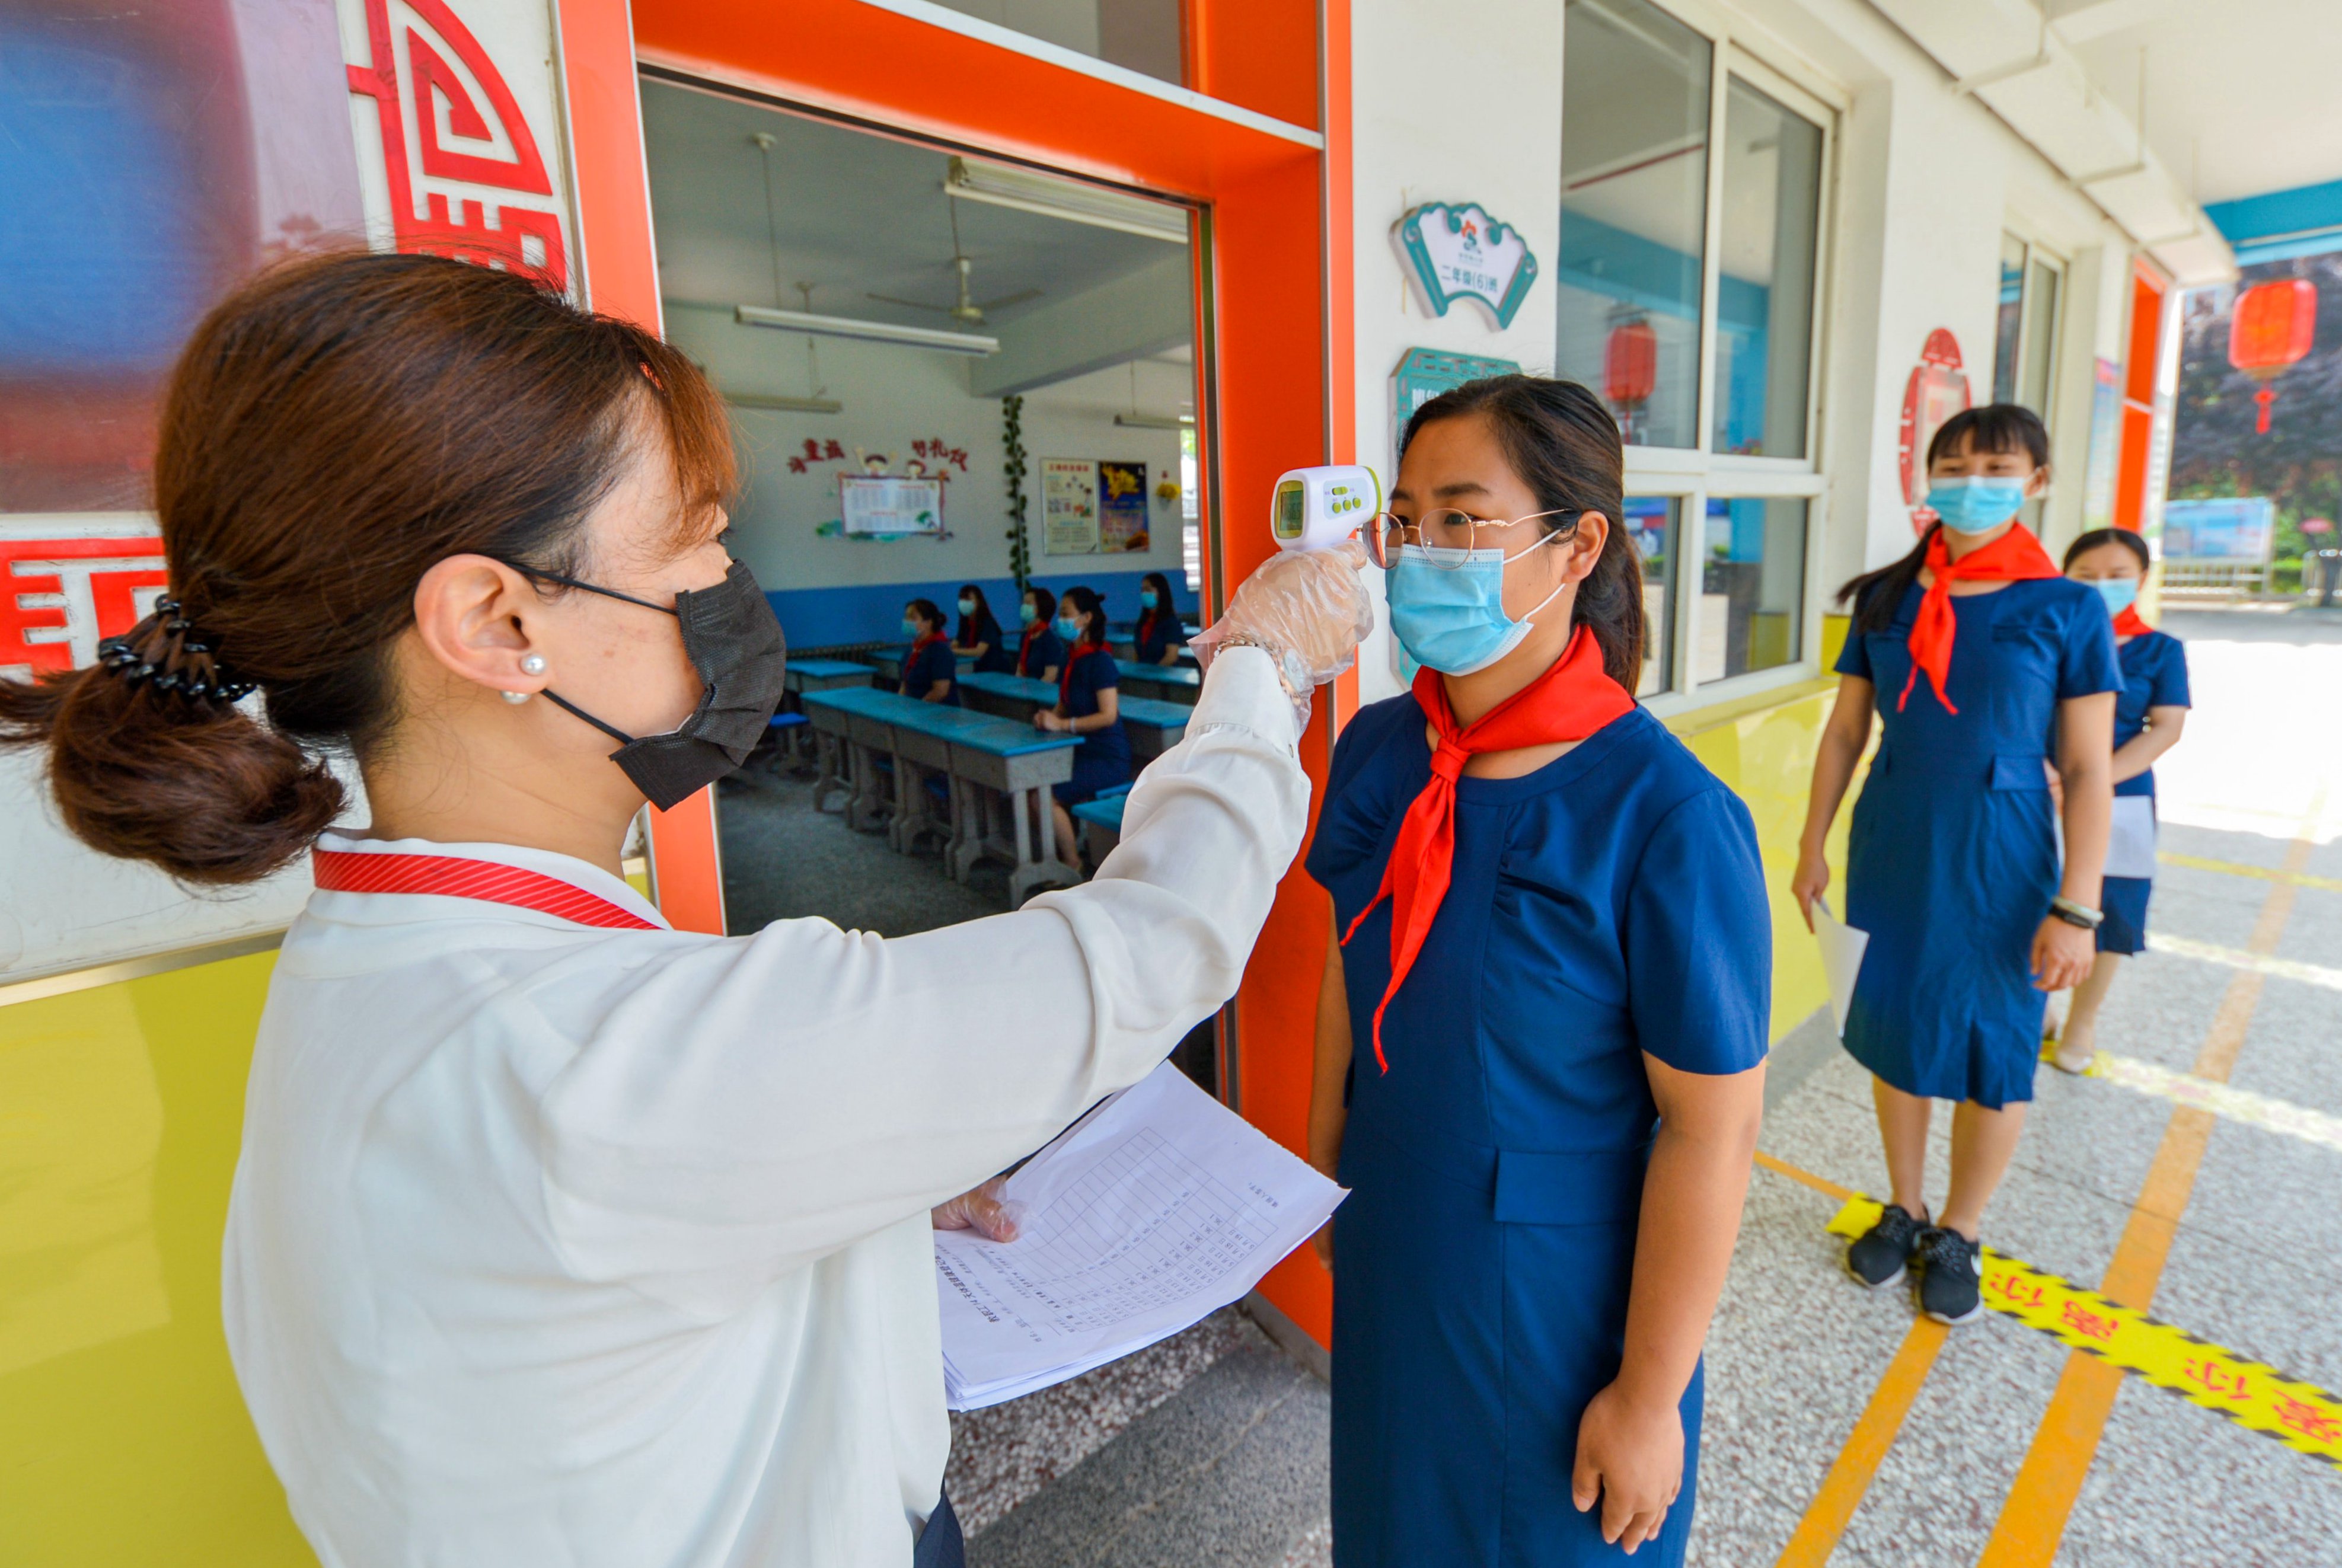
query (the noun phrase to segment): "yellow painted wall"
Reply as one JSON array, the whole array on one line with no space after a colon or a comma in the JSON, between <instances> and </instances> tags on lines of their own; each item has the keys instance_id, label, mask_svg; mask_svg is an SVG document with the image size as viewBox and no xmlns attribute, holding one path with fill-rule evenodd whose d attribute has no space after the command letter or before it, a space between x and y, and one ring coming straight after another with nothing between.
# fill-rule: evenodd
<instances>
[{"instance_id":1,"label":"yellow painted wall","mask_svg":"<svg viewBox=\"0 0 2342 1568\"><path fill-rule=\"evenodd\" d=\"M222 1337L218 1295L220 1250L251 1046L275 954L266 953L0 1008L0 1563L247 1568L312 1564L240 1402ZM1815 749L1831 703L1831 682L1815 681L1731 717L1681 715L1670 727L1749 804L1759 837L1773 914L1775 1039L1827 1001L1817 950L1787 894ZM1844 617L1831 617L1825 645L1834 658ZM1845 814L1831 855L1843 873Z\"/></svg>"},{"instance_id":2,"label":"yellow painted wall","mask_svg":"<svg viewBox=\"0 0 2342 1568\"><path fill-rule=\"evenodd\" d=\"M220 1250L250 1052L274 954L263 954L0 1008L0 1563L105 1567L267 1568L315 1562L296 1532L240 1401L225 1349L219 1307Z\"/></svg>"}]
</instances>

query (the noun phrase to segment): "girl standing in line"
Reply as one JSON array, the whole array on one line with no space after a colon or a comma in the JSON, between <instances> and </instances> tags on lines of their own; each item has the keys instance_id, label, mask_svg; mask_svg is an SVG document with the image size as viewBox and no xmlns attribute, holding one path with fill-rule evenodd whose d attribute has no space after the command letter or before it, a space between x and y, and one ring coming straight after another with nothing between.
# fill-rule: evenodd
<instances>
[{"instance_id":1,"label":"girl standing in line","mask_svg":"<svg viewBox=\"0 0 2342 1568\"><path fill-rule=\"evenodd\" d=\"M1010 673L1014 667L1014 657L1006 649L1000 626L980 586L970 584L962 585L957 596L959 621L953 650L956 655L974 657L976 673Z\"/></svg>"},{"instance_id":2,"label":"girl standing in line","mask_svg":"<svg viewBox=\"0 0 2342 1568\"><path fill-rule=\"evenodd\" d=\"M1132 781L1131 749L1118 713L1118 669L1107 643L1107 622L1100 596L1085 585L1066 589L1054 627L1066 649L1056 705L1035 713L1035 725L1046 732L1081 734L1071 778L1051 786L1059 859L1078 871L1080 850L1068 807L1094 798L1106 788Z\"/></svg>"},{"instance_id":3,"label":"girl standing in line","mask_svg":"<svg viewBox=\"0 0 2342 1568\"><path fill-rule=\"evenodd\" d=\"M1981 1313L1979 1222L2017 1145L2037 1060L2045 995L2080 981L2091 965L2110 814L2115 694L2123 685L2107 614L2095 592L2063 578L2016 514L2048 480L2048 436L2037 414L2011 404L1955 414L1929 443L1927 504L1937 519L1908 556L1847 583L1838 597L1855 602L1837 701L1820 744L1793 891L1807 918L1830 881L1823 844L1879 714L1885 734L1856 808L1849 857L1847 923L1870 934L1843 1036L1847 1051L1869 1071L1892 1192L1880 1221L1849 1247L1846 1264L1858 1283L1880 1290L1905 1281L1910 1262L1921 1263L1920 1308L1940 1323L1965 1323ZM1932 1223L1922 1188L1932 1100L1955 1100L1948 1203ZM2066 860L2060 874L2045 754L2057 734Z\"/></svg>"},{"instance_id":4,"label":"girl standing in line","mask_svg":"<svg viewBox=\"0 0 2342 1568\"><path fill-rule=\"evenodd\" d=\"M1056 682L1065 663L1066 646L1054 629L1057 600L1051 591L1036 584L1026 590L1020 604L1021 636L1014 673L1019 676Z\"/></svg>"},{"instance_id":5,"label":"girl standing in line","mask_svg":"<svg viewBox=\"0 0 2342 1568\"><path fill-rule=\"evenodd\" d=\"M1151 572L1143 578L1140 593L1141 614L1134 634L1134 658L1140 664L1166 666L1176 664L1188 639L1174 605L1166 575Z\"/></svg>"},{"instance_id":6,"label":"girl standing in line","mask_svg":"<svg viewBox=\"0 0 2342 1568\"><path fill-rule=\"evenodd\" d=\"M2157 831L2154 763L2178 741L2191 703L2184 645L2140 618L2134 604L2150 559L2144 539L2129 530L2107 528L2085 533L2067 548L2064 560L2067 576L2093 586L2111 611L2123 681L2115 711L2112 825L2102 896L2105 917L2097 933L2097 954L2087 976L2076 985L2051 1062L2067 1073L2085 1073L2094 1058L2096 1017L2124 957L2142 952L2154 871Z\"/></svg>"},{"instance_id":7,"label":"girl standing in line","mask_svg":"<svg viewBox=\"0 0 2342 1568\"><path fill-rule=\"evenodd\" d=\"M1310 1158L1353 1190L1317 1244L1335 1273L1332 1465L1334 1552L1342 1568L1619 1563L1681 1563L1691 1526L1702 1401L1700 1351L1733 1249L1761 1111L1771 931L1753 828L1746 808L1633 699L1645 638L1638 557L1620 517L1623 455L1617 426L1595 395L1574 383L1516 375L1469 384L1427 403L1410 421L1389 514L1369 524L1370 553L1386 564L1392 627L1421 668L1410 694L1365 707L1341 734L1307 869L1332 894L1335 919L1318 1004Z\"/></svg>"},{"instance_id":8,"label":"girl standing in line","mask_svg":"<svg viewBox=\"0 0 2342 1568\"><path fill-rule=\"evenodd\" d=\"M946 637L942 612L931 600L916 599L906 604L902 631L914 640L904 659L900 685L901 694L925 702L958 706L956 659Z\"/></svg>"}]
</instances>

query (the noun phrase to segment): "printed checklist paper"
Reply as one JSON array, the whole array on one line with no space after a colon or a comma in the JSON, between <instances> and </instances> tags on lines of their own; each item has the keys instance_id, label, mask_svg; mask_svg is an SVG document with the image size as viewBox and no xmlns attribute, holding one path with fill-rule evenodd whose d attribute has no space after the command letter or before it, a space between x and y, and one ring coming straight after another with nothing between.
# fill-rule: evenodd
<instances>
[{"instance_id":1,"label":"printed checklist paper","mask_svg":"<svg viewBox=\"0 0 2342 1568\"><path fill-rule=\"evenodd\" d=\"M1018 1206L1019 1236L1009 1243L992 1243L966 1229L935 1234L947 1402L953 1410L976 1410L1045 1388L1154 1343L1246 1293L1270 1268L1316 1232L1346 1194L1342 1189L1221 1105L1166 1063L1141 1083L1105 1101L1016 1172L1006 1184L1005 1200Z\"/></svg>"}]
</instances>

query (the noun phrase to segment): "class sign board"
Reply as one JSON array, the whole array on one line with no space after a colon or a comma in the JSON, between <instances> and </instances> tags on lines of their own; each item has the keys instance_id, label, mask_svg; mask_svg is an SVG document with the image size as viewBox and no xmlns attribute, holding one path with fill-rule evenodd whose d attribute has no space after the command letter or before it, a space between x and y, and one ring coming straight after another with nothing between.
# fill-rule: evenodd
<instances>
[{"instance_id":1,"label":"class sign board","mask_svg":"<svg viewBox=\"0 0 2342 1568\"><path fill-rule=\"evenodd\" d=\"M1484 311L1496 329L1508 328L1538 275L1538 265L1519 231L1493 217L1477 204L1431 203L1409 209L1393 227L1393 241L1426 312L1444 317L1457 300L1469 300Z\"/></svg>"}]
</instances>

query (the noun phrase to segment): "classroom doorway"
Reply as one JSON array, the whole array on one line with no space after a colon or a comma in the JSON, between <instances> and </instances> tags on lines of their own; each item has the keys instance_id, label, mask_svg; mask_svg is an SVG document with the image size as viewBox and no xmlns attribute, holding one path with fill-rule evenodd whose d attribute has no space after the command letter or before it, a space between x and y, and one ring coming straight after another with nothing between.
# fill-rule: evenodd
<instances>
[{"instance_id":1,"label":"classroom doorway","mask_svg":"<svg viewBox=\"0 0 2342 1568\"><path fill-rule=\"evenodd\" d=\"M1136 670L1143 593L1174 625L1196 626L1202 564L1195 210L1183 205L656 76L642 82L643 121L665 326L670 339L706 368L731 406L745 478L729 543L768 593L788 638L793 694L769 744L717 797L726 906L734 931L804 914L896 936L997 912L1073 874L1048 863L1047 764L981 754L1006 733L976 719L1031 729L1041 690L1021 614L1026 586L1045 590L1036 622L1076 585L1098 594L1122 656L1120 694L1135 767L1178 735L1196 677L1175 652ZM872 703L870 694L900 698L920 623L936 614L954 647L953 721ZM1102 811L1073 824L1093 855L1114 839Z\"/></svg>"}]
</instances>

